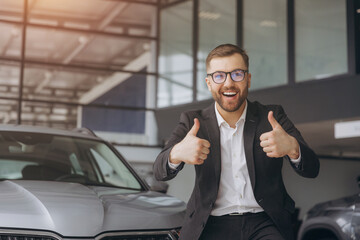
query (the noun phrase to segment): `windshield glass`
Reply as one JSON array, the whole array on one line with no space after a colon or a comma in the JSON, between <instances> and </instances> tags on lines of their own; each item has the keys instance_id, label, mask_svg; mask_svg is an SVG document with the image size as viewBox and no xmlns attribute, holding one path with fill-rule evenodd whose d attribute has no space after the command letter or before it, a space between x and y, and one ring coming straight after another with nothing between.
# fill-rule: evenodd
<instances>
[{"instance_id":1,"label":"windshield glass","mask_svg":"<svg viewBox=\"0 0 360 240\"><path fill-rule=\"evenodd\" d=\"M104 143L100 141L64 136L37 133L15 132L0 132L0 179L38 180L75 182L89 185L112 186L129 188L134 189L141 189L141 185L131 172L114 152Z\"/></svg>"}]
</instances>

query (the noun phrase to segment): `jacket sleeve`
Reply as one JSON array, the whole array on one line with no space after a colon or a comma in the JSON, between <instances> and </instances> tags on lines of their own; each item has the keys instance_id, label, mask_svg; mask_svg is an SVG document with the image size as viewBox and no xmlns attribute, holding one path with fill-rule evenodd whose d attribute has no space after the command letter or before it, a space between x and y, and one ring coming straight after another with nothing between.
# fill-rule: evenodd
<instances>
[{"instance_id":1,"label":"jacket sleeve","mask_svg":"<svg viewBox=\"0 0 360 240\"><path fill-rule=\"evenodd\" d=\"M174 178L183 167L185 163L181 163L179 167L175 170L170 169L168 162L169 156L172 148L184 138L190 129L191 123L194 119L190 119L189 114L183 112L180 117L180 121L176 127L173 131L167 143L164 148L157 157L154 163L153 168L154 175L157 181L166 181Z\"/></svg>"},{"instance_id":2,"label":"jacket sleeve","mask_svg":"<svg viewBox=\"0 0 360 240\"><path fill-rule=\"evenodd\" d=\"M298 165L293 164L288 156L283 157L290 161L290 163L294 170L301 176L310 178L314 178L318 175L320 166L318 158L312 149L308 146L303 138L300 133L289 119L280 105L275 114L277 120L288 134L294 137L298 142L300 146L301 155L301 159Z\"/></svg>"}]
</instances>

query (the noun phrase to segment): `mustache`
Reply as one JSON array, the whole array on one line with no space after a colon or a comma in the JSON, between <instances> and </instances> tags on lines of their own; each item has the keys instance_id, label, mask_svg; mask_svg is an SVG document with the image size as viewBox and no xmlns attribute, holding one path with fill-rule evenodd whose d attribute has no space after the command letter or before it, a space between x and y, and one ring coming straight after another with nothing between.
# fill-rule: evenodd
<instances>
[{"instance_id":1,"label":"mustache","mask_svg":"<svg viewBox=\"0 0 360 240\"><path fill-rule=\"evenodd\" d=\"M220 92L229 91L233 91L237 92L241 91L237 88L233 87L226 87L222 88L218 91Z\"/></svg>"}]
</instances>

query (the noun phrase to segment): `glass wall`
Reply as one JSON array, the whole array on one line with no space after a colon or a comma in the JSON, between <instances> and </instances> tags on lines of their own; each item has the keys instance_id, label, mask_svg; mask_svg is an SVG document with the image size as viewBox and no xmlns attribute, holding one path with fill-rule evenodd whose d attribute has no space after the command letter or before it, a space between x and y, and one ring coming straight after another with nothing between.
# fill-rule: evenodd
<instances>
[{"instance_id":1,"label":"glass wall","mask_svg":"<svg viewBox=\"0 0 360 240\"><path fill-rule=\"evenodd\" d=\"M112 141L119 143L129 143L132 133L137 137L130 144L157 144L153 129L156 128L153 118L148 112L154 111L154 101L148 101L149 91L155 88L155 62L150 59L156 45L158 33L156 27L157 1L132 2L92 0L0 0L0 92L1 123L16 123L28 125L37 125L68 129L85 126L102 133L113 133ZM26 33L24 43L22 34L24 29ZM27 19L23 18L25 8ZM90 110L96 107L96 113ZM105 122L103 116L109 117ZM134 118L138 124L134 125ZM132 132L126 131L131 128Z\"/></svg>"},{"instance_id":2,"label":"glass wall","mask_svg":"<svg viewBox=\"0 0 360 240\"><path fill-rule=\"evenodd\" d=\"M7 58L20 59L21 55L21 53L20 48L21 50L22 32L21 25L14 22L12 23L0 22L0 32L2 33L0 39L0 55ZM1 5L0 7L0 12L1 10ZM1 22L1 17L0 20Z\"/></svg>"},{"instance_id":3,"label":"glass wall","mask_svg":"<svg viewBox=\"0 0 360 240\"><path fill-rule=\"evenodd\" d=\"M157 107L163 107L190 102L192 101L193 75L192 30L192 14L193 5L192 1L183 1L185 2L168 7L163 8L161 11L160 45L159 66L159 74Z\"/></svg>"},{"instance_id":4,"label":"glass wall","mask_svg":"<svg viewBox=\"0 0 360 240\"><path fill-rule=\"evenodd\" d=\"M19 82L20 70L20 66L17 62L7 61L0 61L0 97L3 98L17 98L19 94Z\"/></svg>"},{"instance_id":5,"label":"glass wall","mask_svg":"<svg viewBox=\"0 0 360 240\"><path fill-rule=\"evenodd\" d=\"M296 46L295 50L296 76L296 81L302 81L326 78L334 75L343 74L348 72L347 48L346 2L345 0L319 0L315 1L309 0L295 0L295 42Z\"/></svg>"},{"instance_id":6,"label":"glass wall","mask_svg":"<svg viewBox=\"0 0 360 240\"><path fill-rule=\"evenodd\" d=\"M211 0L173 1L163 1L165 7L161 9L160 77L158 84L158 108L212 98L205 83L206 71L205 60L209 51L218 45L224 43L239 43L248 53L250 60L249 70L252 75L252 82L250 91L288 85L293 83L311 80L328 78L336 75L347 74L349 70L348 55L348 42L347 7L351 8L346 0L319 0L315 1L307 0L234 0L221 1ZM192 65L195 60L197 64L197 69L192 69ZM192 86L193 79L196 74L196 86ZM191 95L195 91L195 98ZM198 17L192 20L192 16ZM198 11L195 15L193 11ZM191 52L196 49L196 53Z\"/></svg>"},{"instance_id":7,"label":"glass wall","mask_svg":"<svg viewBox=\"0 0 360 240\"><path fill-rule=\"evenodd\" d=\"M197 58L198 58L197 73L197 100L201 100L211 98L211 94L208 90L205 80L206 76L206 68L205 61L208 54L212 49L221 44L228 43L236 44L237 38L237 0L227 0L225 5L223 1L213 0L199 0L199 40Z\"/></svg>"},{"instance_id":8,"label":"glass wall","mask_svg":"<svg viewBox=\"0 0 360 240\"><path fill-rule=\"evenodd\" d=\"M3 99L0 98L0 122L3 124L14 124L17 122L18 114L18 102L13 100Z\"/></svg>"},{"instance_id":9,"label":"glass wall","mask_svg":"<svg viewBox=\"0 0 360 240\"><path fill-rule=\"evenodd\" d=\"M287 0L270 0L266 1L260 0L243 0L243 46L249 56L249 70L252 75L251 90L276 86L287 84L287 10L286 8L287 4Z\"/></svg>"}]
</instances>

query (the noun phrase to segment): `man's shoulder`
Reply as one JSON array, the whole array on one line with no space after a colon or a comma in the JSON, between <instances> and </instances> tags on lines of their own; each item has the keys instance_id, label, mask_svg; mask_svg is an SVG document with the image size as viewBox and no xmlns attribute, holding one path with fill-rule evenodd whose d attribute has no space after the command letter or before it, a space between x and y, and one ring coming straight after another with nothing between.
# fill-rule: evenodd
<instances>
[{"instance_id":1,"label":"man's shoulder","mask_svg":"<svg viewBox=\"0 0 360 240\"><path fill-rule=\"evenodd\" d=\"M205 108L201 109L195 109L189 110L182 112L182 115L187 117L190 118L207 118L213 115L215 116L215 111L214 104L211 104Z\"/></svg>"},{"instance_id":2,"label":"man's shoulder","mask_svg":"<svg viewBox=\"0 0 360 240\"><path fill-rule=\"evenodd\" d=\"M248 101L250 108L255 108L256 110L261 112L264 111L266 112L271 111L277 112L278 111L283 111L283 107L281 105L277 104L263 104L257 101L252 102Z\"/></svg>"}]
</instances>

